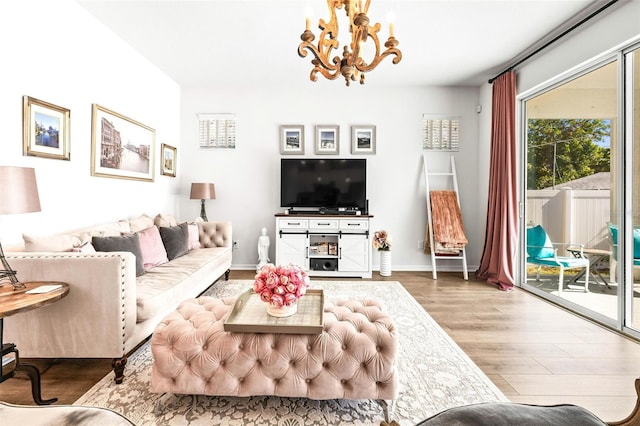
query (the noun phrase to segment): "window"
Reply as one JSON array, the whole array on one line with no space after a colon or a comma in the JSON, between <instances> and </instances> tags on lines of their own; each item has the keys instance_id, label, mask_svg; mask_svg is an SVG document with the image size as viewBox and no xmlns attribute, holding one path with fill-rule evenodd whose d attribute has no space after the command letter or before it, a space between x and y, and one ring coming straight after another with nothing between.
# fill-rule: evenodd
<instances>
[{"instance_id":1,"label":"window","mask_svg":"<svg viewBox=\"0 0 640 426\"><path fill-rule=\"evenodd\" d=\"M198 114L199 124L199 144L201 148L235 148L236 140L236 119L235 114L225 114L218 113L214 114Z\"/></svg>"}]
</instances>

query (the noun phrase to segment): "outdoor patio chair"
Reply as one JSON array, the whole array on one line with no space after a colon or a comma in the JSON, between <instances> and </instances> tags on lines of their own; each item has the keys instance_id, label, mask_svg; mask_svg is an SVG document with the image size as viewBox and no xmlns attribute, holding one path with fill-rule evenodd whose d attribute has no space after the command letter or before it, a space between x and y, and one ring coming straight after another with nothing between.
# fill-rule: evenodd
<instances>
[{"instance_id":1,"label":"outdoor patio chair","mask_svg":"<svg viewBox=\"0 0 640 426\"><path fill-rule=\"evenodd\" d=\"M609 233L608 237L611 246L610 277L610 281L616 282L616 271L618 239L617 237L618 233L618 226L608 222L607 226ZM633 230L633 268L640 268L640 227L634 225Z\"/></svg>"},{"instance_id":2,"label":"outdoor patio chair","mask_svg":"<svg viewBox=\"0 0 640 426\"><path fill-rule=\"evenodd\" d=\"M527 264L537 265L536 277L536 281L540 281L540 270L542 266L559 267L558 288L558 292L561 293L563 289L564 269L570 269L585 268L585 279L584 284L585 292L589 292L588 284L589 282L589 272L590 262L581 252L585 245L572 243L552 243L545 229L542 226L538 225L534 227L527 228ZM581 257L563 256L557 256L558 246L565 246L580 247Z\"/></svg>"}]
</instances>

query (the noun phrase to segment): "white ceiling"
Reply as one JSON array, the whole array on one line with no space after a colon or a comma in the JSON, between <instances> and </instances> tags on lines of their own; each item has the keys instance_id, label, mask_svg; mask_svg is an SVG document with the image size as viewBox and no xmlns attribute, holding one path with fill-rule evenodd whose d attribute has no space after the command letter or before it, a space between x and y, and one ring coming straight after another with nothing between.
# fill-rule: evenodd
<instances>
[{"instance_id":1,"label":"white ceiling","mask_svg":"<svg viewBox=\"0 0 640 426\"><path fill-rule=\"evenodd\" d=\"M306 8L311 7L315 23L321 18L330 19L325 1L317 0L76 0L86 9L183 87L234 85L277 85L344 84L343 80L331 82L321 81L314 83L309 82L310 56L301 59L297 53L300 33L304 30ZM366 86L406 85L415 86L438 86L479 85L498 73L510 60L590 4L592 0L421 0L372 0L368 15L372 22L382 23L381 38L386 40L388 33L387 17L391 11L395 16L395 35L404 58L395 66L388 57L374 70L367 74ZM345 13L339 12L339 23L346 23ZM344 45L345 30L338 39ZM315 24L313 33L318 34Z\"/></svg>"}]
</instances>

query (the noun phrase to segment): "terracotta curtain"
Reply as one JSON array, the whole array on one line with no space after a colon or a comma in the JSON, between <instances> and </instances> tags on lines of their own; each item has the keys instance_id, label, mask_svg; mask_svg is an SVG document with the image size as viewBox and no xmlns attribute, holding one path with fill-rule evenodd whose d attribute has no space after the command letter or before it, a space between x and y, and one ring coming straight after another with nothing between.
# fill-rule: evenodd
<instances>
[{"instance_id":1,"label":"terracotta curtain","mask_svg":"<svg viewBox=\"0 0 640 426\"><path fill-rule=\"evenodd\" d=\"M516 149L515 128L515 111L516 77L514 71L508 71L497 78L493 83L492 102L492 125L489 188L485 243L479 269L476 272L476 277L496 285L503 290L512 290L514 283L514 266L518 234Z\"/></svg>"}]
</instances>

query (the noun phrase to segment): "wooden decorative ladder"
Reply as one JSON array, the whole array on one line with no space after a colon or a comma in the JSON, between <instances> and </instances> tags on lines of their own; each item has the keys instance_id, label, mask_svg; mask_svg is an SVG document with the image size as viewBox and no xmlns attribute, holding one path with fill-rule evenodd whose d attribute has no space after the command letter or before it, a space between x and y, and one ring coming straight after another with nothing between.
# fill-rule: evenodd
<instances>
[{"instance_id":1,"label":"wooden decorative ladder","mask_svg":"<svg viewBox=\"0 0 640 426\"><path fill-rule=\"evenodd\" d=\"M423 163L425 180L427 211L428 226L431 255L432 273L433 279L437 279L437 269L436 262L443 259L450 260L460 260L463 264L463 274L464 280L468 280L468 275L466 255L466 248L462 248L459 255L440 255L436 254L435 249L434 233L430 194L430 177L437 176L442 176L446 178L451 178L454 192L455 191L458 204L461 212L457 179L454 156L450 157L450 172L429 172L427 164L426 154L423 154Z\"/></svg>"}]
</instances>

